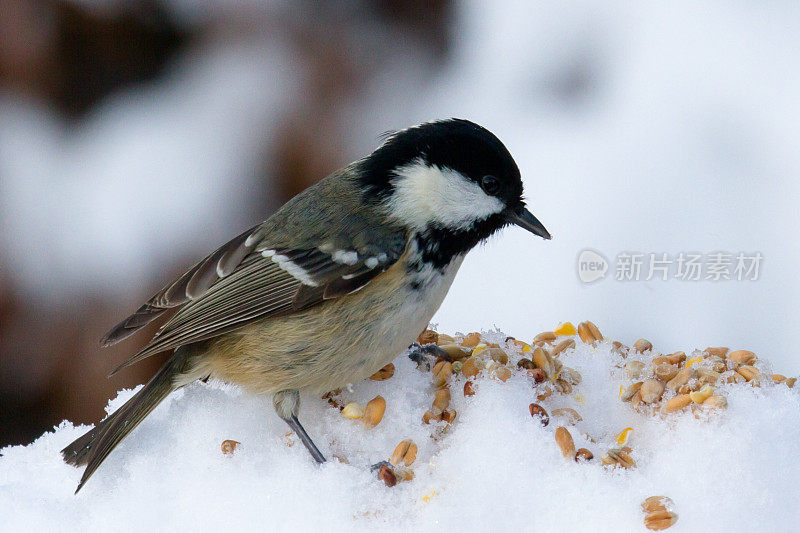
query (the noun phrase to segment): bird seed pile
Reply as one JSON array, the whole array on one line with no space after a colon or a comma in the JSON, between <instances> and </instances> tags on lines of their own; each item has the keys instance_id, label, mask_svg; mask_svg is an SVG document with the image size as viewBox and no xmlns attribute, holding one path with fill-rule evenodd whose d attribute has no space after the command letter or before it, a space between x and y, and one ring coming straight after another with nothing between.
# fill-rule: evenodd
<instances>
[{"instance_id":1,"label":"bird seed pile","mask_svg":"<svg viewBox=\"0 0 800 533\"><path fill-rule=\"evenodd\" d=\"M531 385L530 421L553 433L553 442L566 460L581 463L598 461L608 470L637 468L637 453L633 437L635 427L623 427L610 441L590 434L585 429L580 409L587 401L581 390L582 374L568 365L578 342L595 348L601 343L612 343L611 353L617 356L611 376L618 390L614 393L634 411L645 416L667 418L682 412L690 412L698 419L723 416L728 405L727 393L735 387L783 386L793 388L797 379L770 372L770 366L748 350L730 350L726 347L710 347L687 354L683 351L661 355L646 339L639 339L630 346L605 339L593 322L583 322L576 328L568 321L555 329L536 335L530 343L509 336L501 341L476 332L452 336L429 329L422 332L408 353L420 372L430 372L430 405L418 423L431 426L431 438L440 439L458 420L458 413L450 405L453 394L468 398L480 393L481 384L486 380L505 382L515 375L523 375ZM418 447L411 439L403 439L386 459L372 467L388 487L413 480ZM355 402L343 403L341 389L327 394L324 398L347 419L360 421L367 430L380 424L386 410L386 400L379 394L363 406ZM678 518L674 503L667 496L651 496L642 503L643 523L650 530L663 530L675 524ZM390 380L395 372L394 364L388 364L369 379L376 381ZM590 445L576 449L574 436ZM558 407L568 397L576 407ZM231 442L225 441L223 451L232 452Z\"/></svg>"}]
</instances>

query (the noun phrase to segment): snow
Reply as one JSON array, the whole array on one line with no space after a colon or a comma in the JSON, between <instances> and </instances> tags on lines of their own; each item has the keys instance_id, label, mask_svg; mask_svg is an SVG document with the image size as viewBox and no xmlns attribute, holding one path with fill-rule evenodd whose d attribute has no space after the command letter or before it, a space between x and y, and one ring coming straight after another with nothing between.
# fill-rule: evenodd
<instances>
[{"instance_id":1,"label":"snow","mask_svg":"<svg viewBox=\"0 0 800 533\"><path fill-rule=\"evenodd\" d=\"M393 57L380 78L354 102L344 102L353 148L343 159L356 159L376 147L376 133L446 116L464 116L488 127L504 141L522 169L529 206L555 237L546 243L512 227L469 255L436 319L444 331L499 326L522 339L573 316L593 317L608 336L630 342L643 335L664 352L719 344L752 349L786 375L800 374L796 296L800 291L798 234L800 89L797 61L799 12L792 3L669 2L661 4L590 0L569 3L472 0L458 5L454 48L444 69L426 69L414 55ZM557 395L542 403L548 409L573 406L584 417L577 429L590 433L598 444L588 443L573 429L576 444L595 451L594 463L566 463L553 442L555 420L545 429L532 422L527 410L535 395L524 375L505 382L478 379L474 398L462 398L459 380L452 387L457 419L438 441L420 421L433 396L428 377L401 355L392 380L355 384L343 397L364 404L377 393L387 398L387 415L369 432L317 398L305 398L301 418L324 453L348 458L317 467L296 439L290 448L270 402L215 383L193 385L167 399L112 455L77 496L71 495L82 472L61 462L58 451L88 428L64 423L29 446L4 448L0 462L0 530L276 529L406 529L641 531L640 501L661 493L674 499L679 519L672 531L793 531L800 518L796 444L800 431L797 388L725 386L729 407L722 415L697 420L689 412L663 419L636 414L616 397L621 378L607 343L595 350L583 345L562 357L582 373L585 405ZM51 303L65 292L130 290L159 275L180 254L190 263L256 220L246 199L257 196L256 160L296 92L299 76L280 58L288 52L278 42L223 45L182 59L161 87L150 85L116 96L72 132L62 131L48 111L4 96L0 110L0 219L6 227L3 262L30 294ZM766 261L757 282L618 282L608 278L586 286L577 280L575 260L583 248L596 249L612 260L618 252L762 251ZM407 437L419 444L414 480L388 489L367 469ZM638 469L608 472L597 463L600 453L624 427L634 427L630 443ZM199 19L205 2L182 0L175 9ZM227 438L243 443L232 457L222 456L218 446ZM133 394L124 390L108 407L113 410ZM234 203L248 213L232 215L225 206Z\"/></svg>"},{"instance_id":2,"label":"snow","mask_svg":"<svg viewBox=\"0 0 800 533\"><path fill-rule=\"evenodd\" d=\"M82 471L62 463L59 450L88 429L65 422L27 447L15 446L3 449L0 459L0 513L3 531L154 530L373 530L378 527L393 531L442 529L479 530L644 531L640 502L653 494L672 497L679 520L670 531L790 531L800 518L799 464L793 447L800 437L800 391L765 381L759 389L746 384L718 386L716 393L726 395L730 406L723 412L693 416L690 412L661 416L638 413L618 398L619 385L631 382L619 366L625 362L606 341L594 347L578 341L576 349L563 352L561 362L581 372L583 379L568 396L556 393L540 402L527 374L516 371L506 383L484 375L475 379L475 396L463 397L464 376L456 375L450 386L456 419L448 429L420 422L434 395L430 372L422 371L403 353L394 362L397 371L388 381L356 383L338 399L363 405L380 393L387 401L386 413L378 426L367 430L360 421L346 419L323 399L305 397L299 417L327 458L343 458L318 466L272 411L270 399L242 394L237 388L215 383L197 383L170 395L112 454L78 495L72 495ZM558 407L574 407L584 419L570 430L577 447L589 447L596 459L581 465L563 458L553 438L556 425L565 423L554 415L546 428L530 417L528 404L541 403L549 412ZM388 458L397 444L409 437L419 446L413 480L388 488L368 466ZM638 467L630 470L604 468L598 459L625 427L634 427L628 444ZM219 444L229 438L242 443L232 455L222 455ZM124 391L108 405L111 413L135 391ZM780 372L762 358L756 364L764 373ZM492 330L483 338L501 342L505 335ZM658 353L628 356L648 361ZM514 354L509 365L515 368L520 355Z\"/></svg>"}]
</instances>

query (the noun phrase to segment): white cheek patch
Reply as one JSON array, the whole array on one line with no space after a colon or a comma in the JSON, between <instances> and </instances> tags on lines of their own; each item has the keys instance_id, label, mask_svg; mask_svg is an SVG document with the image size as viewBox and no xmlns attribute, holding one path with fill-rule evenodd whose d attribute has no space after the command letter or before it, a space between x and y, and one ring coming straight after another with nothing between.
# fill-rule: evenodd
<instances>
[{"instance_id":1,"label":"white cheek patch","mask_svg":"<svg viewBox=\"0 0 800 533\"><path fill-rule=\"evenodd\" d=\"M476 221L483 220L494 214L501 212L505 207L501 199L485 194L478 184L466 178L456 171L445 167L429 166L420 158L395 171L394 192L388 202L392 216L416 229L422 229L431 223L438 223L446 227L458 229L467 227Z\"/></svg>"}]
</instances>

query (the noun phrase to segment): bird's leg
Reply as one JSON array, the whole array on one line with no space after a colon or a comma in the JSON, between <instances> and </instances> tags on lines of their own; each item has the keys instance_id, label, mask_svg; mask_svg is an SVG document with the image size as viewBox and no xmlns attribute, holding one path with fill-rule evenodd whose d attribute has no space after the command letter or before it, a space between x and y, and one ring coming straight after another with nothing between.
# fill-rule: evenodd
<instances>
[{"instance_id":1,"label":"bird's leg","mask_svg":"<svg viewBox=\"0 0 800 533\"><path fill-rule=\"evenodd\" d=\"M325 458L316 446L297 418L297 414L299 409L300 399L298 390L285 390L277 393L273 396L273 404L276 412L281 419L285 421L300 439L311 455L319 463L327 462Z\"/></svg>"}]
</instances>

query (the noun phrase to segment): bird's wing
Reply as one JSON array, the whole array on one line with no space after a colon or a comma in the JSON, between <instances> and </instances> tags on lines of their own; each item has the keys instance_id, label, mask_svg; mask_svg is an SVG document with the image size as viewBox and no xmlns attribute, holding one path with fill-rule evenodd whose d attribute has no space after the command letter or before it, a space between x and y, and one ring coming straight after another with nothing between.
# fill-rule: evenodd
<instances>
[{"instance_id":1,"label":"bird's wing","mask_svg":"<svg viewBox=\"0 0 800 533\"><path fill-rule=\"evenodd\" d=\"M190 300L201 295L218 279L227 275L240 266L245 257L254 250L256 243L246 243L247 238L257 231L261 224L244 232L195 265L176 280L170 283L151 298L136 311L113 328L100 340L101 346L106 347L120 342L153 321L169 309L181 306Z\"/></svg>"},{"instance_id":2,"label":"bird's wing","mask_svg":"<svg viewBox=\"0 0 800 533\"><path fill-rule=\"evenodd\" d=\"M104 337L104 345L113 344L151 321L168 308L182 306L145 347L119 367L114 372L151 355L214 337L261 318L291 313L358 290L394 263L402 254L406 245L405 233L375 227L365 220L354 220L352 239L339 234L321 242L319 246L309 246L307 241L293 245L286 235L270 235L273 224L264 223L238 236L214 252L152 298L141 308Z\"/></svg>"}]
</instances>

